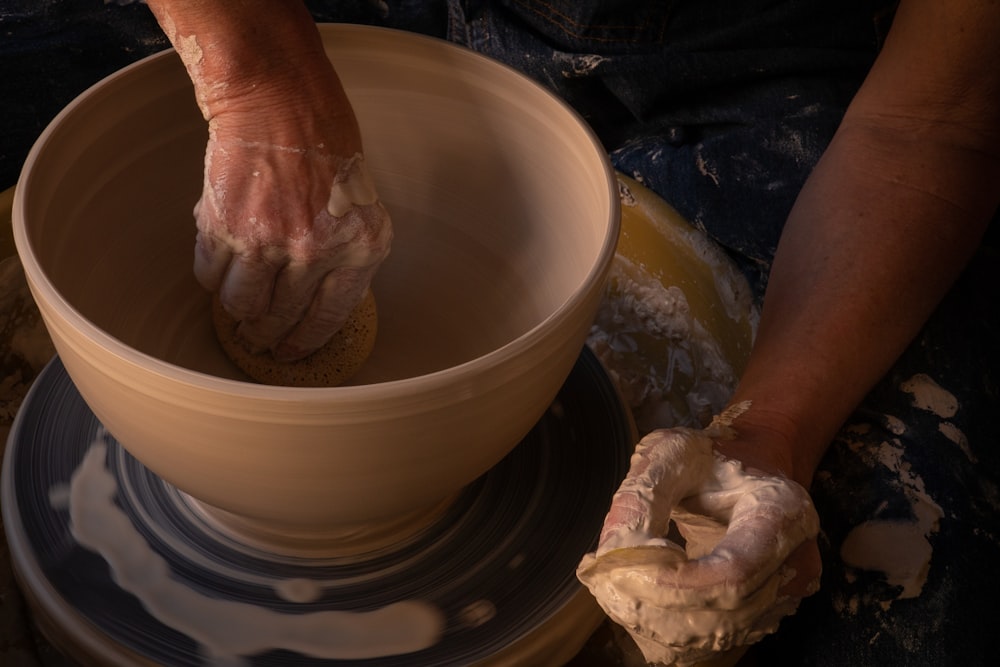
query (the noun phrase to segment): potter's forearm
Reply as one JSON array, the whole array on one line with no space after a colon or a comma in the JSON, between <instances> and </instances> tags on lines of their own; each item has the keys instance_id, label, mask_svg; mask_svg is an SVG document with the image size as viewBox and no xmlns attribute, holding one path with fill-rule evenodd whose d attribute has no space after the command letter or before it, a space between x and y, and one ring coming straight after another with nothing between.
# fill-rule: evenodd
<instances>
[{"instance_id":1,"label":"potter's forearm","mask_svg":"<svg viewBox=\"0 0 1000 667\"><path fill-rule=\"evenodd\" d=\"M271 0L147 0L150 7L164 31L182 58L194 84L200 105L207 118L239 106L248 97L255 106L268 101L261 96L269 95L279 104L283 95L310 93L315 86L318 94L326 94L330 79L335 77L327 60L314 21L302 2L295 0L276 2Z\"/></svg>"},{"instance_id":2,"label":"potter's forearm","mask_svg":"<svg viewBox=\"0 0 1000 667\"><path fill-rule=\"evenodd\" d=\"M148 0L148 5L184 62L194 86L196 97L205 119L213 120L224 114L254 116L254 122L240 122L243 139L297 147L301 134L325 136L326 149L335 154L350 156L361 150L357 126L348 99L326 54L316 25L303 2L295 0ZM347 128L331 140L329 128L316 126L319 115L333 126Z\"/></svg>"},{"instance_id":3,"label":"potter's forearm","mask_svg":"<svg viewBox=\"0 0 1000 667\"><path fill-rule=\"evenodd\" d=\"M775 449L769 455L796 480L807 484L831 437L870 388L884 374L917 332L973 253L997 205L1000 182L1000 110L997 99L1000 83L992 63L1000 56L994 43L999 11L988 3L970 2L944 10L922 0L903 4L885 50L848 112L842 126L805 187L788 220L773 267L754 353L734 399L754 401L743 428L750 438Z\"/></svg>"},{"instance_id":4,"label":"potter's forearm","mask_svg":"<svg viewBox=\"0 0 1000 667\"><path fill-rule=\"evenodd\" d=\"M300 0L159 0L148 0L148 4L169 39L185 60L186 66L196 65L206 77L217 80L245 80L249 83L265 82L274 73L287 71L297 64L304 65L297 60L304 52L322 50L313 19Z\"/></svg>"},{"instance_id":5,"label":"potter's forearm","mask_svg":"<svg viewBox=\"0 0 1000 667\"><path fill-rule=\"evenodd\" d=\"M879 139L865 131L843 128L802 193L790 217L774 263L755 350L734 400L752 400L755 414L776 429L786 429L787 443L796 449L791 464L799 481L807 482L829 440L863 396L886 371L917 332L973 252L989 216L985 206L976 210L960 207L933 194L893 180L870 155ZM885 150L892 150L892 140L882 140ZM923 158L938 161L922 149ZM900 157L907 147L897 145Z\"/></svg>"}]
</instances>

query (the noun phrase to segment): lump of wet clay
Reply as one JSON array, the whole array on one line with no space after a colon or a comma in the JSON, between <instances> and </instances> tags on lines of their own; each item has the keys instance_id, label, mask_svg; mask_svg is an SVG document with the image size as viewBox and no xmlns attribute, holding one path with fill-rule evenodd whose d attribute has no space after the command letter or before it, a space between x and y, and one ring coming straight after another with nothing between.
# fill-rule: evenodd
<instances>
[{"instance_id":1,"label":"lump of wet clay","mask_svg":"<svg viewBox=\"0 0 1000 667\"><path fill-rule=\"evenodd\" d=\"M369 289L362 300L350 315L344 325L325 345L306 357L292 362L276 361L269 351L255 352L238 332L239 322L226 311L217 297L213 299L212 318L216 334L226 355L253 380L262 384L295 387L327 387L343 384L359 370L373 349L377 330L377 309L373 293Z\"/></svg>"}]
</instances>

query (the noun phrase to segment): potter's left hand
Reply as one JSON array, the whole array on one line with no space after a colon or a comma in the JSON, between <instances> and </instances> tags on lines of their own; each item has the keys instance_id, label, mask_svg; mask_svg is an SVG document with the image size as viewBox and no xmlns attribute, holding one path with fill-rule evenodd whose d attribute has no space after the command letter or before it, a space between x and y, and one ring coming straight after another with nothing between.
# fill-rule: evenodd
<instances>
[{"instance_id":1,"label":"potter's left hand","mask_svg":"<svg viewBox=\"0 0 1000 667\"><path fill-rule=\"evenodd\" d=\"M627 476L613 500L595 553L584 556L577 573L610 617L629 631L649 662L688 665L753 642L775 630L781 618L794 612L801 598L816 590L820 568L817 548L818 518L806 490L784 476L743 469L743 465L716 452L714 442L735 436L723 420L718 419L705 430L674 429L654 431L639 442ZM684 546L667 537L672 524L679 530Z\"/></svg>"}]
</instances>

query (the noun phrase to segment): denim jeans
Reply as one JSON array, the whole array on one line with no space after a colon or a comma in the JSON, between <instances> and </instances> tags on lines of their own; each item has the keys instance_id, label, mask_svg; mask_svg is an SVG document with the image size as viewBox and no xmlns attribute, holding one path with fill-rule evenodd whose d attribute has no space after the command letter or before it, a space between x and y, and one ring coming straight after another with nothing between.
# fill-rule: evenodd
<instances>
[{"instance_id":1,"label":"denim jeans","mask_svg":"<svg viewBox=\"0 0 1000 667\"><path fill-rule=\"evenodd\" d=\"M792 2L705 0L698 2L577 0L449 0L449 38L507 63L545 84L573 105L600 136L618 169L642 181L730 251L760 293L785 218L808 172L818 158L875 55L884 30L886 8L876 9L868 2Z\"/></svg>"}]
</instances>

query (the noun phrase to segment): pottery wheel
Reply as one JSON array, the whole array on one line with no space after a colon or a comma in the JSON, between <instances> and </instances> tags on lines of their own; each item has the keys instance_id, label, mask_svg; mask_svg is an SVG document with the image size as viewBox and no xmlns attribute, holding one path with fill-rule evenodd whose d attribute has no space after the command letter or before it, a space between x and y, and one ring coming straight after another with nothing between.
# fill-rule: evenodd
<instances>
[{"instance_id":1,"label":"pottery wheel","mask_svg":"<svg viewBox=\"0 0 1000 667\"><path fill-rule=\"evenodd\" d=\"M446 626L438 643L417 652L364 660L366 665L455 664L517 662L540 650L537 630L568 614L580 645L599 619L576 580L575 569L580 556L593 547L611 497L624 473L633 443L632 422L600 364L586 349L554 403L530 434L499 464L464 490L442 516L404 544L352 558L303 559L276 555L248 547L211 528L185 495L150 473L106 432L80 396L57 357L45 368L28 394L11 431L4 462L2 497L3 516L15 568L32 606L51 639L72 657L121 664L201 665L206 664L276 665L347 664L343 659L316 658L279 644L250 655L207 658L204 644L182 630L184 624L161 620L149 606L118 585L105 558L75 540L70 519L71 481L97 453L97 464L115 480L114 503L147 548L168 565L171 583L198 597L281 615L336 611L361 612L416 599L440 609ZM289 601L288 582L308 585L309 601ZM91 484L78 474L73 484Z\"/></svg>"}]
</instances>

